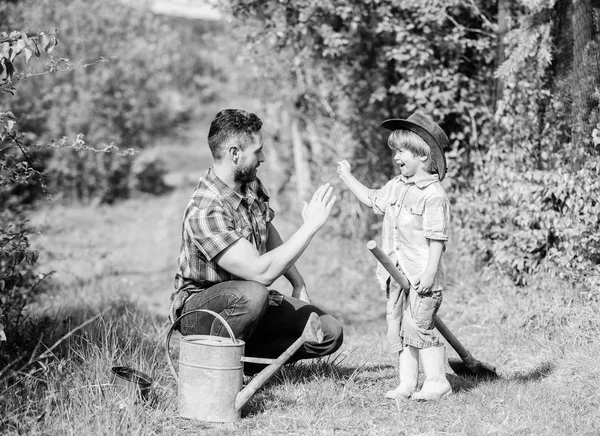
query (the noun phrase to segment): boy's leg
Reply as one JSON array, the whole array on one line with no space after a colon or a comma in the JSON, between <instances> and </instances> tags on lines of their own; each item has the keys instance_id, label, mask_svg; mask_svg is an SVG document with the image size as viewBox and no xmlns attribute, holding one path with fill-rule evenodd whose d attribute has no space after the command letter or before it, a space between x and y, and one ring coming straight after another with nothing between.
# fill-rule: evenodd
<instances>
[{"instance_id":1,"label":"boy's leg","mask_svg":"<svg viewBox=\"0 0 600 436\"><path fill-rule=\"evenodd\" d=\"M253 334L246 340L245 355L255 357L276 358L289 348L302 334L311 313L316 312L320 319L324 337L322 344L310 343L305 343L292 357L288 362L324 356L334 353L341 345L343 341L343 332L340 322L333 317L317 307L295 298L285 296L279 305L269 305L265 314L260 320Z\"/></svg>"},{"instance_id":2,"label":"boy's leg","mask_svg":"<svg viewBox=\"0 0 600 436\"><path fill-rule=\"evenodd\" d=\"M386 398L398 399L403 398L408 398L415 392L417 384L418 378L419 362L418 358L419 356L417 348L410 346L406 346L399 354L399 367L400 383L397 388L386 393Z\"/></svg>"},{"instance_id":3,"label":"boy's leg","mask_svg":"<svg viewBox=\"0 0 600 436\"><path fill-rule=\"evenodd\" d=\"M236 339L246 340L253 332L258 322L267 310L269 292L266 287L255 281L228 281L220 283L198 293L193 294L186 302L181 313L186 313L196 309L207 309L217 313L223 317L234 332ZM210 314L203 312L197 312L182 318L180 331L183 335L202 334L226 337L230 335L220 321Z\"/></svg>"},{"instance_id":4,"label":"boy's leg","mask_svg":"<svg viewBox=\"0 0 600 436\"><path fill-rule=\"evenodd\" d=\"M421 391L413 394L410 398L421 400L434 400L453 392L446 377L445 358L445 349L443 344L439 339L434 330L434 318L442 302L441 291L434 291L424 295L417 294L415 290L411 288L410 305L405 312L405 316L403 320L403 334L407 343L418 348L418 357L422 365L426 377Z\"/></svg>"},{"instance_id":5,"label":"boy's leg","mask_svg":"<svg viewBox=\"0 0 600 436\"><path fill-rule=\"evenodd\" d=\"M406 294L397 283L389 278L387 282L386 293L387 298L386 305L386 313L387 331L386 336L391 352L398 355L398 364L399 384L396 389L388 391L385 395L386 398L393 398L402 385L402 365L403 343L401 333L402 320L406 298Z\"/></svg>"},{"instance_id":6,"label":"boy's leg","mask_svg":"<svg viewBox=\"0 0 600 436\"><path fill-rule=\"evenodd\" d=\"M386 335L390 350L394 354L403 352L403 345L401 331L402 321L406 298L406 294L396 282L388 278L386 293L387 294L386 309L387 335Z\"/></svg>"},{"instance_id":7,"label":"boy's leg","mask_svg":"<svg viewBox=\"0 0 600 436\"><path fill-rule=\"evenodd\" d=\"M452 389L446 377L445 354L445 347L442 345L438 347L430 347L419 350L419 356L422 363L425 376L425 380L422 389L411 396L416 400L436 400L452 393Z\"/></svg>"}]
</instances>

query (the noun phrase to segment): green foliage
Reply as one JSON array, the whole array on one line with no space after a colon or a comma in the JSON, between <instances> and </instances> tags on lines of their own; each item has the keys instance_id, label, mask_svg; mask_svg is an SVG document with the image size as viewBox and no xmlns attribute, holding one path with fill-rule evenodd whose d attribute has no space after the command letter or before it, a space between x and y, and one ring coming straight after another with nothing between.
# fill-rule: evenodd
<instances>
[{"instance_id":1,"label":"green foliage","mask_svg":"<svg viewBox=\"0 0 600 436\"><path fill-rule=\"evenodd\" d=\"M556 276L565 277L591 290L597 289L600 279L600 258L598 230L600 226L600 201L598 197L600 169L600 150L596 130L588 130L583 137L576 136L577 100L575 96L594 75L588 71L584 81L576 81L577 73L566 67L569 63L562 59L553 63L553 47L564 43L552 42L551 35L565 33L554 28L560 25L547 12L554 2L543 5L533 2L520 26L512 30L508 37L509 57L497 72L506 82L505 96L498 108L492 134L481 138L480 145L487 144L473 178L472 188L457 199L457 225L473 230L466 237L484 265L491 265L510 276L518 284L526 284L533 273L541 271ZM588 99L585 118L598 121L598 101ZM590 40L585 50L590 57L599 41Z\"/></svg>"},{"instance_id":2,"label":"green foliage","mask_svg":"<svg viewBox=\"0 0 600 436\"><path fill-rule=\"evenodd\" d=\"M143 8L133 7L121 1L45 0L22 2L13 14L16 27L47 27L61 29L59 51L61 58L52 58L49 64L36 63L31 66L45 71L58 70L60 74L33 76L19 87L19 96L11 104L11 110L19 119L19 129L27 134L23 141L28 145L44 143L56 138L83 136L92 147L102 149L106 143L121 148L143 149L154 144L157 139L176 135L179 126L190 121L202 103L214 97L208 90L220 79L213 62L208 59L202 38L209 32L209 28L158 16ZM71 200L110 202L128 196L132 163L114 154L105 154L101 157L83 153L67 153L45 150L32 152L32 157L46 175L47 184L56 197ZM32 187L30 196L39 195L40 190ZM82 59L73 64L65 59ZM116 186L102 186L108 181Z\"/></svg>"},{"instance_id":3,"label":"green foliage","mask_svg":"<svg viewBox=\"0 0 600 436\"><path fill-rule=\"evenodd\" d=\"M10 111L0 112L0 168L0 251L0 300L2 311L0 315L0 342L6 341L6 333L14 334L18 328L23 310L33 297L35 288L39 281L34 275L32 269L38 258L38 253L30 249L29 238L31 231L26 225L21 203L13 199L14 192L32 181L41 177L41 173L31 165L27 148L21 141L21 133L15 130L16 116ZM0 75L0 93L14 94L13 79L15 72L13 64L18 55L23 55L29 60L32 56L39 57L42 52L50 53L58 42L53 36L50 40L43 32L37 35L14 32L7 34L1 32L0 64L2 68Z\"/></svg>"},{"instance_id":4,"label":"green foliage","mask_svg":"<svg viewBox=\"0 0 600 436\"><path fill-rule=\"evenodd\" d=\"M163 180L167 173L165 162L156 156L149 155L142 153L133 161L132 176L132 189L140 192L157 195L163 194L172 188Z\"/></svg>"},{"instance_id":5,"label":"green foliage","mask_svg":"<svg viewBox=\"0 0 600 436\"><path fill-rule=\"evenodd\" d=\"M574 6L561 0L509 2L508 33L503 41L499 41L496 4L474 1L339 1L327 3L308 0L253 2L230 0L235 14L247 21L250 17L260 23L249 39L259 54L262 65L275 56L259 46L275 47L282 70L276 81L286 83L287 96L269 95L301 120L311 155L315 182L331 178L333 161L349 157L358 178L369 186L377 187L394 174L380 121L392 117L405 117L418 108L437 120L452 140L451 149L446 151L449 169L445 183L453 202L454 225L470 229L463 237L480 260L480 265L499 269L519 284L525 284L531 274L541 269L583 281L591 286L598 281L598 199L596 193L600 136L589 128L600 121L598 99L598 38L588 41L580 53L573 53L575 42L581 43L586 23L571 24L575 13L598 7L586 0ZM359 237L378 229L350 197L344 199L337 216L339 230ZM506 61L499 66L498 43L506 45ZM270 121L284 123L287 118L271 113ZM582 59L575 69L570 68L575 59ZM497 94L499 84L504 88L504 95ZM598 32L596 20L590 24Z\"/></svg>"},{"instance_id":6,"label":"green foliage","mask_svg":"<svg viewBox=\"0 0 600 436\"><path fill-rule=\"evenodd\" d=\"M246 22L253 18L259 23L250 38L260 65L267 65L265 74L273 74L269 61L274 55L263 48L277 49L278 64L283 71L275 79L279 86L284 82L287 96L275 94L274 98L300 120L304 130L319 141L307 140L312 153L313 181L318 184L321 178L330 179L336 159L349 158L359 179L369 186L380 186L395 173L386 142L387 132L380 127L381 121L394 117L406 117L416 110L424 111L440 123L451 139L451 149L446 151L449 162L448 182L458 186L467 186L472 170L472 160L477 149L472 149L472 138L482 134L482 127L492 116L496 37L490 17L492 7L487 2L433 1L424 2L416 0L400 2L386 0L319 2L309 0L252 2L231 0L234 13ZM372 216L349 204L338 209L339 227L356 235L372 232Z\"/></svg>"}]
</instances>

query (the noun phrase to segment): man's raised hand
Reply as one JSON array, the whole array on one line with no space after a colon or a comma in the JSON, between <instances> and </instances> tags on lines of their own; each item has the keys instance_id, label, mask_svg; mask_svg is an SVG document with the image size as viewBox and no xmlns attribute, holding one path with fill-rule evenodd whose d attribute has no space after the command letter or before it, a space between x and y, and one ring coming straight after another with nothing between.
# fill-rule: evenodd
<instances>
[{"instance_id":1,"label":"man's raised hand","mask_svg":"<svg viewBox=\"0 0 600 436\"><path fill-rule=\"evenodd\" d=\"M305 224L311 225L315 231L319 230L325 223L329 216L336 199L336 196L332 196L333 190L329 183L328 183L318 188L313 195L309 203L304 202L302 213L302 217Z\"/></svg>"}]
</instances>

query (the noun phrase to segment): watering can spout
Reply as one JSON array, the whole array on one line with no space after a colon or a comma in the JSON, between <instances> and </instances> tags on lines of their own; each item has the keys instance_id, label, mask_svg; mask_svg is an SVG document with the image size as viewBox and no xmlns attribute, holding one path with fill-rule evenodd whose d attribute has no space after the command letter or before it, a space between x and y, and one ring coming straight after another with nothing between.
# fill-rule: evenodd
<instances>
[{"instance_id":1,"label":"watering can spout","mask_svg":"<svg viewBox=\"0 0 600 436\"><path fill-rule=\"evenodd\" d=\"M313 312L310 315L302 334L284 353L274 360L269 360L270 364L254 377L246 386L243 390L238 393L235 404L235 409L240 410L249 400L252 396L280 367L287 362L300 347L306 342L321 343L324 336L320 320L317 314ZM257 359L242 357L242 361L249 361L256 362L265 361L265 359Z\"/></svg>"}]
</instances>

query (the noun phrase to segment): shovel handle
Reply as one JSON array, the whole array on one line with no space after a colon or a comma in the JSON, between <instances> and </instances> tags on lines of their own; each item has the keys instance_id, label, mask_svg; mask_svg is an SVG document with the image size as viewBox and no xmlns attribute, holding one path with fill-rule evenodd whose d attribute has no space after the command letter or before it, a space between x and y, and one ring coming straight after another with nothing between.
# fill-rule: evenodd
<instances>
[{"instance_id":1,"label":"shovel handle","mask_svg":"<svg viewBox=\"0 0 600 436\"><path fill-rule=\"evenodd\" d=\"M409 290L411 286L409 281L402 271L398 269L391 259L378 245L375 241L371 240L367 243L367 247L392 277L404 290Z\"/></svg>"},{"instance_id":2,"label":"shovel handle","mask_svg":"<svg viewBox=\"0 0 600 436\"><path fill-rule=\"evenodd\" d=\"M378 245L375 241L371 240L367 243L367 247L398 284L405 290L410 289L410 283L404 274L394 263L391 259ZM468 351L459 341L453 333L448 328L442 320L436 315L434 319L435 325L439 332L447 341L467 365L476 363L475 360Z\"/></svg>"},{"instance_id":3,"label":"shovel handle","mask_svg":"<svg viewBox=\"0 0 600 436\"><path fill-rule=\"evenodd\" d=\"M435 314L434 320L435 326L441 334L447 341L457 353L462 360L469 366L469 364L476 364L475 360L470 353L460 342L456 337L448 328L442 320Z\"/></svg>"},{"instance_id":4,"label":"shovel handle","mask_svg":"<svg viewBox=\"0 0 600 436\"><path fill-rule=\"evenodd\" d=\"M172 334L175 328L185 316L189 315L193 313L202 312L208 313L212 315L220 321L225 327L233 342L237 343L235 336L231 328L224 318L217 313L213 311L206 309L196 309L185 313L180 316L175 320L171 326L167 335L166 342L166 355L168 363L172 373L177 381L178 380L178 376L172 361L170 354L170 342Z\"/></svg>"}]
</instances>

